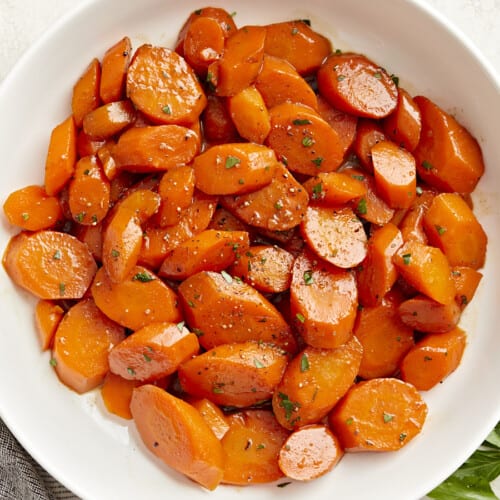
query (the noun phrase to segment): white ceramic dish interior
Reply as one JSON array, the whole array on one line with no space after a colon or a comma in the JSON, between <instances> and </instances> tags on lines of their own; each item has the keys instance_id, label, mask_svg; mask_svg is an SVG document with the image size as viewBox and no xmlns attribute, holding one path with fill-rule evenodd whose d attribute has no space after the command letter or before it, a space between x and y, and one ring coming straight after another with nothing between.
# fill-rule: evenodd
<instances>
[{"instance_id":1,"label":"white ceramic dish interior","mask_svg":"<svg viewBox=\"0 0 500 500\"><path fill-rule=\"evenodd\" d=\"M229 4L221 0L208 2L236 12L237 25L258 24L309 17L314 28L330 37L335 47L363 52L395 74L411 93L427 95L456 116L478 137L488 169L475 194L476 211L490 238L484 279L461 324L470 335L462 365L444 384L423 395L429 406L429 415L423 433L403 450L389 454L360 454L346 456L333 472L312 483L287 485L286 492L274 485L239 488L223 486L210 494L157 461L143 446L133 426L105 412L98 390L81 397L61 385L49 365L49 354L40 352L34 332L32 298L11 284L5 273L0 271L0 415L22 443L45 468L79 496L93 500L114 498L127 499L188 498L240 499L251 498L269 499L286 495L288 499L321 498L388 500L417 499L424 495L463 462L500 418L499 364L500 338L494 326L500 293L500 266L494 256L500 253L499 198L500 170L495 163L500 156L500 113L499 84L483 59L448 25L416 0L378 0L372 3L361 0L289 0L282 2L233 0ZM0 150L3 164L0 174L0 200L4 200L8 193L27 184L43 182L43 167L50 130L69 114L72 85L90 60L125 35L131 36L135 48L145 42L171 46L189 12L205 5L202 1L181 3L170 0L144 0L140 2L92 1L58 23L27 53L0 88ZM2 251L14 230L1 218L0 245Z\"/></svg>"}]
</instances>

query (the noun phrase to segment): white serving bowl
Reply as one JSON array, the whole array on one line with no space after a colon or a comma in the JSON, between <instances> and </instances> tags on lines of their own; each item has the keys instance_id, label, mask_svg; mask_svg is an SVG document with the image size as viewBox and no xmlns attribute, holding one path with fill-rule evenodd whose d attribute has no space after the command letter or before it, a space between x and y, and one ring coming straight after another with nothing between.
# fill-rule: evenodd
<instances>
[{"instance_id":1,"label":"white serving bowl","mask_svg":"<svg viewBox=\"0 0 500 500\"><path fill-rule=\"evenodd\" d=\"M500 171L497 162L500 157L500 83L478 53L449 25L417 0L320 0L273 2L262 0L244 0L199 2L95 0L87 3L57 24L27 53L0 87L0 154L2 159L0 201L12 191L30 183L42 183L45 154L51 129L69 114L72 86L93 56L101 57L106 49L126 34L131 37L134 47L146 42L171 46L190 11L207 5L220 6L237 13L235 20L239 26L302 18L310 18L313 28L330 37L335 47L364 53L400 78L400 84L413 94L424 94L452 113L475 134L484 152L486 172L474 195L475 210L489 237L488 257L479 291L460 322L468 334L468 345L461 366L443 384L424 394L430 411L422 434L399 452L378 454L348 454L332 473L310 483L291 483L284 491L275 484L245 487L222 486L210 493L163 465L146 450L132 424L106 413L98 390L80 397L60 383L49 364L49 353L41 353L34 331L33 314L34 299L13 285L2 270L0 277L0 415L23 445L49 472L79 496L89 499L158 499L162 498L267 499L285 496L289 499L338 499L403 500L420 498L444 479L470 455L500 418L500 341L495 320L500 292L500 266L495 256L500 253ZM14 230L1 218L0 245L2 252Z\"/></svg>"}]
</instances>

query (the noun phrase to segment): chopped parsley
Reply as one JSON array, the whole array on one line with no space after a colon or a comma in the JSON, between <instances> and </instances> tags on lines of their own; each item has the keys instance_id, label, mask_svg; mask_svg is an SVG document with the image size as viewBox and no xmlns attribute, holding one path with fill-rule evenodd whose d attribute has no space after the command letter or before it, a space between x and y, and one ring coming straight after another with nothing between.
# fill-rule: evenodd
<instances>
[{"instance_id":1,"label":"chopped parsley","mask_svg":"<svg viewBox=\"0 0 500 500\"><path fill-rule=\"evenodd\" d=\"M226 157L225 163L225 167L226 169L230 169L235 167L242 162L241 161L238 157L237 157L230 155Z\"/></svg>"},{"instance_id":2,"label":"chopped parsley","mask_svg":"<svg viewBox=\"0 0 500 500\"><path fill-rule=\"evenodd\" d=\"M225 271L224 270L220 272L225 281L229 284L231 284L233 281L233 279L231 275Z\"/></svg>"},{"instance_id":3,"label":"chopped parsley","mask_svg":"<svg viewBox=\"0 0 500 500\"><path fill-rule=\"evenodd\" d=\"M383 415L383 417L384 423L388 423L392 421L394 418L394 416L395 415L384 412Z\"/></svg>"},{"instance_id":4,"label":"chopped parsley","mask_svg":"<svg viewBox=\"0 0 500 500\"><path fill-rule=\"evenodd\" d=\"M305 372L309 370L310 368L310 366L307 354L305 353L303 353L301 357L300 364L300 370L301 372Z\"/></svg>"},{"instance_id":5,"label":"chopped parsley","mask_svg":"<svg viewBox=\"0 0 500 500\"><path fill-rule=\"evenodd\" d=\"M152 275L144 271L143 271L134 275L132 279L134 281L139 281L144 283L152 281L155 279Z\"/></svg>"},{"instance_id":6,"label":"chopped parsley","mask_svg":"<svg viewBox=\"0 0 500 500\"><path fill-rule=\"evenodd\" d=\"M292 123L294 124L292 125L309 125L313 123L308 119L294 119Z\"/></svg>"},{"instance_id":7,"label":"chopped parsley","mask_svg":"<svg viewBox=\"0 0 500 500\"><path fill-rule=\"evenodd\" d=\"M321 157L317 157L310 161L314 164L319 168L324 160L325 159Z\"/></svg>"},{"instance_id":8,"label":"chopped parsley","mask_svg":"<svg viewBox=\"0 0 500 500\"><path fill-rule=\"evenodd\" d=\"M361 198L358 203L357 206L357 211L360 215L364 215L367 214L367 202L365 198Z\"/></svg>"},{"instance_id":9,"label":"chopped parsley","mask_svg":"<svg viewBox=\"0 0 500 500\"><path fill-rule=\"evenodd\" d=\"M296 315L296 319L300 322L303 323L305 322L305 318L301 313L297 313Z\"/></svg>"},{"instance_id":10,"label":"chopped parsley","mask_svg":"<svg viewBox=\"0 0 500 500\"><path fill-rule=\"evenodd\" d=\"M423 160L421 164L421 165L425 170L429 171L433 169L434 168L432 164L428 161L427 160Z\"/></svg>"},{"instance_id":11,"label":"chopped parsley","mask_svg":"<svg viewBox=\"0 0 500 500\"><path fill-rule=\"evenodd\" d=\"M168 114L166 115L171 115L172 112L170 107L169 105L165 105L162 109L163 113Z\"/></svg>"},{"instance_id":12,"label":"chopped parsley","mask_svg":"<svg viewBox=\"0 0 500 500\"><path fill-rule=\"evenodd\" d=\"M303 277L305 285L309 286L313 284L314 283L313 274L312 270L307 270L303 272Z\"/></svg>"},{"instance_id":13,"label":"chopped parsley","mask_svg":"<svg viewBox=\"0 0 500 500\"><path fill-rule=\"evenodd\" d=\"M411 253L405 253L407 254L403 254L402 257L404 265L409 265L411 260Z\"/></svg>"},{"instance_id":14,"label":"chopped parsley","mask_svg":"<svg viewBox=\"0 0 500 500\"><path fill-rule=\"evenodd\" d=\"M314 140L309 136L305 136L302 140L302 145L305 147L310 147L314 144Z\"/></svg>"}]
</instances>

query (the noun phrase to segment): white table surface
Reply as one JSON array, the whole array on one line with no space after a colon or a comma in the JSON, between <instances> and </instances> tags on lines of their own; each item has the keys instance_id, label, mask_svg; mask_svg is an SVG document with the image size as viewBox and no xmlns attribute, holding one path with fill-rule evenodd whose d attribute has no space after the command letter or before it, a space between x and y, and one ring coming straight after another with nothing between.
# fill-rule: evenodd
<instances>
[{"instance_id":1,"label":"white table surface","mask_svg":"<svg viewBox=\"0 0 500 500\"><path fill-rule=\"evenodd\" d=\"M26 49L39 38L50 25L64 14L85 0L0 0L0 83ZM423 0L443 14L476 46L494 68L500 75L500 0ZM500 479L496 480L494 486L496 491L500 496Z\"/></svg>"}]
</instances>

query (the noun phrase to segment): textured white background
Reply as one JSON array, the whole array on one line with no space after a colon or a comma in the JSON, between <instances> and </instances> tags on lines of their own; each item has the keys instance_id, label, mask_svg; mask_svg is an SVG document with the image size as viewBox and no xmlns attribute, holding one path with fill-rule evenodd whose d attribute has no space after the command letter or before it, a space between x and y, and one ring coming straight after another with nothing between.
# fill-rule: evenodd
<instances>
[{"instance_id":1,"label":"textured white background","mask_svg":"<svg viewBox=\"0 0 500 500\"><path fill-rule=\"evenodd\" d=\"M0 0L0 82L8 73L22 54L51 24L76 5L85 0ZM500 75L500 0L426 0L424 1L439 11L475 45ZM500 480L496 480L495 488L498 493L500 489Z\"/></svg>"}]
</instances>

